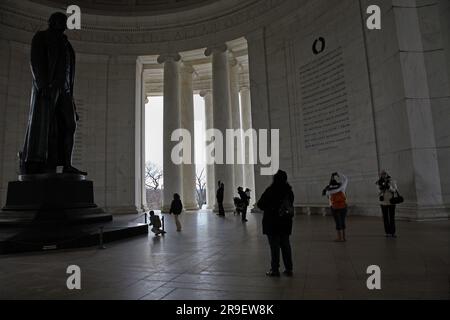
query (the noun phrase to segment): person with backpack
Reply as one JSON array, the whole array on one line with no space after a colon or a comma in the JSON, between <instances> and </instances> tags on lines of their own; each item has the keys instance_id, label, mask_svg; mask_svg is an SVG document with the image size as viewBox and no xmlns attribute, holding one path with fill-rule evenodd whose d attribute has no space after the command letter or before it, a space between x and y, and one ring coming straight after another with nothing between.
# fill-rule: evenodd
<instances>
[{"instance_id":1,"label":"person with backpack","mask_svg":"<svg viewBox=\"0 0 450 320\"><path fill-rule=\"evenodd\" d=\"M379 190L379 200L382 212L384 226L386 237L396 238L395 214L396 204L403 202L403 198L399 195L397 185L395 181L391 178L385 170L382 170L376 184Z\"/></svg>"},{"instance_id":2,"label":"person with backpack","mask_svg":"<svg viewBox=\"0 0 450 320\"><path fill-rule=\"evenodd\" d=\"M336 224L337 235L336 242L346 242L346 237L345 232L346 226L345 221L347 213L347 201L345 192L348 184L348 180L346 176L340 173L334 172L331 176L330 182L323 190L321 195L326 195L329 199L330 208Z\"/></svg>"},{"instance_id":3,"label":"person with backpack","mask_svg":"<svg viewBox=\"0 0 450 320\"><path fill-rule=\"evenodd\" d=\"M152 210L149 212L150 216L150 222L149 226L153 226L151 230L156 235L163 234L167 233L165 231L161 229L162 225L161 220L159 216L155 214L153 210Z\"/></svg>"},{"instance_id":4,"label":"person with backpack","mask_svg":"<svg viewBox=\"0 0 450 320\"><path fill-rule=\"evenodd\" d=\"M174 214L174 218L176 226L178 232L180 232L182 227L179 219L179 215L180 215L183 209L183 206L180 197L181 196L177 193L175 193L173 197L173 201L171 202L170 213L173 214Z\"/></svg>"},{"instance_id":5,"label":"person with backpack","mask_svg":"<svg viewBox=\"0 0 450 320\"><path fill-rule=\"evenodd\" d=\"M267 235L271 253L271 269L265 274L270 277L280 277L279 269L280 261L280 249L282 255L285 271L282 273L287 276L293 276L293 267L290 240L289 238L292 232L292 221L294 213L294 209L293 205L294 199L294 195L291 187L287 181L287 173L279 169L273 177L273 183L266 189L257 203L257 207L264 211L262 222L263 234Z\"/></svg>"}]
</instances>

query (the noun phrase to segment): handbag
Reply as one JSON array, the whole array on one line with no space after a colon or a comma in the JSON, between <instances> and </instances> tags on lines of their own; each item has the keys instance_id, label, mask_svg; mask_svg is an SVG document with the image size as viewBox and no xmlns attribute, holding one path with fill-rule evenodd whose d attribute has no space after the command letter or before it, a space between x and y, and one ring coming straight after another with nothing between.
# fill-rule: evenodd
<instances>
[{"instance_id":1,"label":"handbag","mask_svg":"<svg viewBox=\"0 0 450 320\"><path fill-rule=\"evenodd\" d=\"M404 198L400 195L398 191L396 191L393 196L390 200L390 203L394 205L399 204L404 202Z\"/></svg>"}]
</instances>

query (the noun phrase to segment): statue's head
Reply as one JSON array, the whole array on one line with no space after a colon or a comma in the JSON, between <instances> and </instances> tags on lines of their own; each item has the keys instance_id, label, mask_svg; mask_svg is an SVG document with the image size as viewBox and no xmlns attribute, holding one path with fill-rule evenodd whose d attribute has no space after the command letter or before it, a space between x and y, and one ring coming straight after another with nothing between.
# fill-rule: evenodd
<instances>
[{"instance_id":1,"label":"statue's head","mask_svg":"<svg viewBox=\"0 0 450 320\"><path fill-rule=\"evenodd\" d=\"M56 30L54 31L64 32L67 28L67 17L64 13L60 12L54 12L49 18L48 23L49 29Z\"/></svg>"}]
</instances>

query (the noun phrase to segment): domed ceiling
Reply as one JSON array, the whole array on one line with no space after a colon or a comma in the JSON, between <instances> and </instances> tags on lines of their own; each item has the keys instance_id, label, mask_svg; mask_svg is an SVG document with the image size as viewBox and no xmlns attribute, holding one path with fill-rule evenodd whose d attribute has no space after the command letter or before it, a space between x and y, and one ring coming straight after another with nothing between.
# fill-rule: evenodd
<instances>
[{"instance_id":1,"label":"domed ceiling","mask_svg":"<svg viewBox=\"0 0 450 320\"><path fill-rule=\"evenodd\" d=\"M83 12L89 12L97 14L111 15L126 15L159 14L169 12L173 12L191 9L217 2L219 0L80 0L76 1L70 0L32 0L30 1L58 8L64 8L70 5L75 4L79 6Z\"/></svg>"}]
</instances>

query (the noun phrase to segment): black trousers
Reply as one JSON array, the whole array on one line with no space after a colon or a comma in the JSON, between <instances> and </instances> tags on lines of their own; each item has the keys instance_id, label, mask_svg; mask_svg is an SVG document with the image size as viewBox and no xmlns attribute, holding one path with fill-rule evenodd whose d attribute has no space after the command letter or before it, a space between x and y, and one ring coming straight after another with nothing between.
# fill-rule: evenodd
<instances>
[{"instance_id":1,"label":"black trousers","mask_svg":"<svg viewBox=\"0 0 450 320\"><path fill-rule=\"evenodd\" d=\"M268 238L271 251L271 271L278 271L280 262L280 248L281 252L285 269L292 271L293 268L292 257L289 235L268 235Z\"/></svg>"},{"instance_id":2,"label":"black trousers","mask_svg":"<svg viewBox=\"0 0 450 320\"><path fill-rule=\"evenodd\" d=\"M247 206L244 206L242 210L242 220L246 220L247 208Z\"/></svg>"},{"instance_id":3,"label":"black trousers","mask_svg":"<svg viewBox=\"0 0 450 320\"><path fill-rule=\"evenodd\" d=\"M381 207L383 218L385 233L391 235L395 235L396 231L395 222L395 210L396 206L394 205L381 205Z\"/></svg>"},{"instance_id":4,"label":"black trousers","mask_svg":"<svg viewBox=\"0 0 450 320\"><path fill-rule=\"evenodd\" d=\"M218 202L219 215L225 215L225 211L223 206L223 202Z\"/></svg>"},{"instance_id":5,"label":"black trousers","mask_svg":"<svg viewBox=\"0 0 450 320\"><path fill-rule=\"evenodd\" d=\"M341 230L345 230L346 228L345 221L347 210L347 208L339 209L335 209L331 208L332 213L335 220L336 226L336 230L340 231Z\"/></svg>"}]
</instances>

